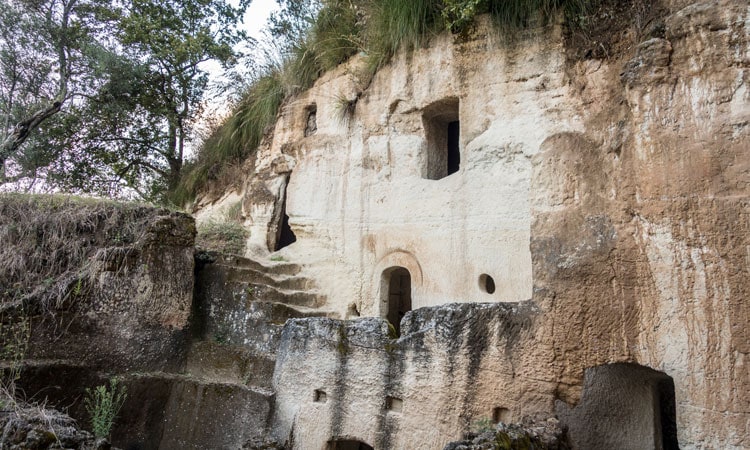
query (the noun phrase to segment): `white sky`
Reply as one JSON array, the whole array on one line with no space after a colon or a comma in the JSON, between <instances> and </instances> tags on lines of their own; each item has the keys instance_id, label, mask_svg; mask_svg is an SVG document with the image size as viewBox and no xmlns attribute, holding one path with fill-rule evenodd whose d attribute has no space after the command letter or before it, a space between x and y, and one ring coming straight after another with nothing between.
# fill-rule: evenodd
<instances>
[{"instance_id":1,"label":"white sky","mask_svg":"<svg viewBox=\"0 0 750 450\"><path fill-rule=\"evenodd\" d=\"M249 36L260 42L263 38L263 31L271 12L278 10L278 5L275 0L253 0L246 12L241 27L246 31ZM204 102L204 109L198 118L197 129L200 132L209 132L211 127L212 119L222 117L228 113L228 99L226 95L208 98ZM209 61L201 64L201 67L208 72L211 81L217 81L223 76L223 70L220 64L215 61ZM190 145L187 150L187 154L192 156L194 149ZM230 3L237 4L237 0L229 0Z\"/></svg>"},{"instance_id":2,"label":"white sky","mask_svg":"<svg viewBox=\"0 0 750 450\"><path fill-rule=\"evenodd\" d=\"M243 18L243 22L240 27L245 30L250 37L258 41L263 39L263 31L271 12L278 10L278 6L275 0L253 0L248 8ZM223 72L219 63L214 61L205 62L200 66L209 73L211 79L217 79L221 77ZM236 5L237 0L230 0L229 2Z\"/></svg>"},{"instance_id":3,"label":"white sky","mask_svg":"<svg viewBox=\"0 0 750 450\"><path fill-rule=\"evenodd\" d=\"M256 39L260 39L261 35L261 31L265 25L267 19L272 11L278 10L278 6L275 0L252 0L252 2L245 14L244 19L244 27L248 34Z\"/></svg>"}]
</instances>

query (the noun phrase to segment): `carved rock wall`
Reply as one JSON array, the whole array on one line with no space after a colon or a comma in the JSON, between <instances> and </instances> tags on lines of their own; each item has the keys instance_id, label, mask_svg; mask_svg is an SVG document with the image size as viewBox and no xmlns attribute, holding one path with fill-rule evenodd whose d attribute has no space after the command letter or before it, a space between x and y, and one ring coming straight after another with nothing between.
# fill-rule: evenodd
<instances>
[{"instance_id":1,"label":"carved rock wall","mask_svg":"<svg viewBox=\"0 0 750 450\"><path fill-rule=\"evenodd\" d=\"M512 369L525 375L497 384L497 396L515 417L533 412L557 413L574 428L600 410L585 394L584 370L619 363L646 367L660 374L647 382L657 387L665 375L673 379L676 438L681 448L747 448L750 444L747 406L750 401L748 275L750 268L749 214L750 146L750 8L740 0L657 2L664 14L642 23L635 16L616 53L604 59L566 60L569 43L558 25L529 31L510 46L482 25L464 42L445 35L435 38L428 47L397 58L363 90L357 75L357 59L328 75L284 108L273 136L255 156L253 173L242 196L254 254L268 254L269 230L276 230L281 193L287 192L286 210L298 242L280 251L288 259L306 264L329 300L326 308L344 315L384 316L382 272L394 266L406 267L411 275L412 308L459 302L523 300L530 297L538 311L525 339L514 344L523 360ZM336 348L290 347L280 352L276 373L279 430L325 442L322 429L343 437L357 433L380 444L389 417L382 408L388 355L379 341L354 351L361 352L362 367L342 374ZM430 130L438 120L460 120L460 171L438 180L431 179ZM438 377L423 379L398 368L404 410L429 402L420 393L450 390L452 381ZM318 382L361 393L338 400L351 419L335 418L314 403L309 389ZM422 414L401 424L403 432L430 441L421 424L450 429L454 440L466 423ZM313 329L299 331L302 342L335 332L322 321ZM284 365L285 358L295 359L300 351L316 355L315 365ZM314 381L299 392L285 366ZM478 280L482 273L494 277L496 294L484 293ZM312 104L316 110L317 132L304 136ZM578 448L594 448L607 442L572 438ZM342 115L342 99L357 103L352 116ZM520 392L537 393L536 401L516 403ZM487 411L482 395L466 408ZM479 366L503 377L504 369ZM359 420L356 411L370 411Z\"/></svg>"}]
</instances>

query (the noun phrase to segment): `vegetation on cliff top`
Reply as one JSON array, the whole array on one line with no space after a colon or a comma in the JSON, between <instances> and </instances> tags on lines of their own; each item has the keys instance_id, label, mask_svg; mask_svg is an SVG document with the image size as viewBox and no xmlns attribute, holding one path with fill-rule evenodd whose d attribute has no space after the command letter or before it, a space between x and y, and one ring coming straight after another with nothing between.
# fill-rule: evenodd
<instances>
[{"instance_id":1,"label":"vegetation on cliff top","mask_svg":"<svg viewBox=\"0 0 750 450\"><path fill-rule=\"evenodd\" d=\"M528 26L534 16L545 20L564 9L570 18L580 15L595 0L372 0L357 2L349 0L279 0L283 10L271 19L271 35L277 43L276 53L257 79L250 86L229 117L200 148L197 159L186 168L184 175L171 197L176 204L185 204L212 181L221 178L226 167L235 167L257 147L274 122L279 108L285 99L311 86L321 74L336 67L358 52L366 58L366 73L361 74L364 84L401 49L413 49L422 45L432 35L445 30L459 34L471 28L477 15L489 13L500 28L511 30Z\"/></svg>"},{"instance_id":2,"label":"vegetation on cliff top","mask_svg":"<svg viewBox=\"0 0 750 450\"><path fill-rule=\"evenodd\" d=\"M86 293L96 271L94 265L108 262L98 261L95 255L104 248L115 246L124 249L138 241L155 217L168 211L137 203L128 203L55 195L0 194L0 258L3 262L0 266L0 319L4 313L13 314L17 311L50 310L72 301Z\"/></svg>"}]
</instances>

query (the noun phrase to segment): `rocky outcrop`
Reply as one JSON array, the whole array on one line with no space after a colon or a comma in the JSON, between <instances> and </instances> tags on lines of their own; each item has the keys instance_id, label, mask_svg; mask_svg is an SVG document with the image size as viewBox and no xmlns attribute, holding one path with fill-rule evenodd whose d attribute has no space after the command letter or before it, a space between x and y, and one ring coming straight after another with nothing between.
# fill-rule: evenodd
<instances>
[{"instance_id":1,"label":"rocky outcrop","mask_svg":"<svg viewBox=\"0 0 750 450\"><path fill-rule=\"evenodd\" d=\"M520 420L524 407L543 411L550 407L553 399L549 388L538 384L521 350L527 345L536 315L533 304L476 304L453 304L410 311L402 322L402 337L395 336L392 328L384 319L368 318L346 321L327 319L295 319L288 321L282 334L273 383L276 399L273 435L278 441L303 442L310 448L322 447L329 441L352 439L380 448L441 448L451 441L460 438L461 432L481 418L488 420L502 412L504 420Z\"/></svg>"},{"instance_id":2,"label":"rocky outcrop","mask_svg":"<svg viewBox=\"0 0 750 450\"><path fill-rule=\"evenodd\" d=\"M3 394L0 398L0 448L4 450L41 450L54 449L89 450L115 450L105 438L96 438L90 433L79 428L78 424L69 416L53 409L16 402L15 399L8 398Z\"/></svg>"},{"instance_id":3,"label":"rocky outcrop","mask_svg":"<svg viewBox=\"0 0 750 450\"><path fill-rule=\"evenodd\" d=\"M443 450L509 450L520 449L557 450L566 450L570 448L564 431L560 427L557 419L550 418L546 420L527 420L522 424L505 424L501 422L494 426L479 424L487 429L481 429L469 434L461 441L448 444Z\"/></svg>"},{"instance_id":4,"label":"rocky outcrop","mask_svg":"<svg viewBox=\"0 0 750 450\"><path fill-rule=\"evenodd\" d=\"M7 195L0 197L0 238L6 263L1 267L3 320L17 319L28 325L28 349L24 356L28 363L38 368L49 362L53 365L87 367L92 370L168 370L179 366L181 359L179 350L186 336L193 291L193 242L195 231L193 219L184 214L142 205L51 196Z\"/></svg>"},{"instance_id":5,"label":"rocky outcrop","mask_svg":"<svg viewBox=\"0 0 750 450\"><path fill-rule=\"evenodd\" d=\"M250 252L261 256L275 250L282 209L298 241L279 251L286 259L307 264L326 301L324 308L342 317L384 317L397 324L406 310L457 302L530 300L534 314L503 368L479 365L477 377L498 377L495 394L472 396L465 411L437 401L451 416L400 420L395 436L412 435L414 448L432 448L434 435L417 439L426 424L459 438L474 407L490 415L483 400L497 398L515 419L534 412L559 415L575 448L744 448L748 446L748 334L747 275L750 120L750 31L746 1L668 0L656 2L603 2L586 34L564 29L558 24L527 30L509 44L483 23L461 39L446 34L433 38L427 47L399 55L363 89L358 77L358 58L329 74L284 107L273 135L257 152L241 196L246 225L252 230ZM363 335L381 337L354 347L345 364L334 350L338 328L348 333L350 325L316 321L291 323L304 347L282 344L275 379L279 400L277 438L288 432L321 442L340 437L382 445L392 426L384 409L389 362L383 323ZM455 382L431 373L424 384L397 391L405 409L424 392L438 392ZM337 385L347 393L336 418L314 399L315 385ZM653 407L648 415L633 403L614 402L604 393L613 391ZM604 410L617 412L609 423L582 426ZM222 202L196 205L199 218L222 208ZM617 421L625 437L598 436L590 430L610 430ZM442 162L456 156L447 141L455 141L458 121L458 169ZM286 369L306 380L303 392L292 388ZM356 105L338 116L336 98ZM297 357L308 353L323 359L308 365ZM468 348L460 370L469 368L474 348ZM435 330L456 326L449 314ZM648 443L627 438L635 434L650 436Z\"/></svg>"}]
</instances>

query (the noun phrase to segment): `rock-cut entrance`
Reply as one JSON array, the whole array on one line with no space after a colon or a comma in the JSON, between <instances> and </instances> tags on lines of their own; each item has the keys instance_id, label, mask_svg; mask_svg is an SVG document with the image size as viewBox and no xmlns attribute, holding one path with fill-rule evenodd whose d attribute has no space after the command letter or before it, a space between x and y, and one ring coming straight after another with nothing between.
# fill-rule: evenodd
<instances>
[{"instance_id":1,"label":"rock-cut entrance","mask_svg":"<svg viewBox=\"0 0 750 450\"><path fill-rule=\"evenodd\" d=\"M374 450L372 446L362 442L354 440L335 440L329 442L328 449L326 450Z\"/></svg>"},{"instance_id":2,"label":"rock-cut entrance","mask_svg":"<svg viewBox=\"0 0 750 450\"><path fill-rule=\"evenodd\" d=\"M409 270L403 267L398 266L389 268L383 271L381 282L381 315L387 319L394 327L397 333L400 333L400 324L401 320L406 313L412 309L411 286L411 276Z\"/></svg>"}]
</instances>

